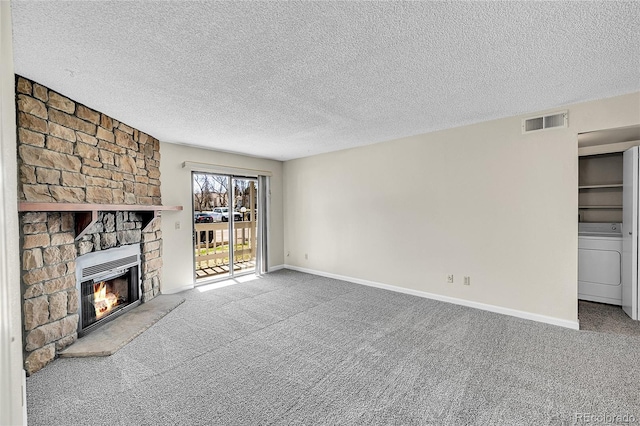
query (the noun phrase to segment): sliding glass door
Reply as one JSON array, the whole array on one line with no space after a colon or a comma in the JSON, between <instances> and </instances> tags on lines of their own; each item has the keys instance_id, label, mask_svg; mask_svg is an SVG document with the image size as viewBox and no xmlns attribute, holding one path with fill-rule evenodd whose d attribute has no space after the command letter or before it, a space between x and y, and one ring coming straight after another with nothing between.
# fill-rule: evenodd
<instances>
[{"instance_id":1,"label":"sliding glass door","mask_svg":"<svg viewBox=\"0 0 640 426\"><path fill-rule=\"evenodd\" d=\"M196 282L234 276L239 274L255 272L258 247L258 187L256 178L197 172L193 172L194 248L194 274Z\"/></svg>"}]
</instances>

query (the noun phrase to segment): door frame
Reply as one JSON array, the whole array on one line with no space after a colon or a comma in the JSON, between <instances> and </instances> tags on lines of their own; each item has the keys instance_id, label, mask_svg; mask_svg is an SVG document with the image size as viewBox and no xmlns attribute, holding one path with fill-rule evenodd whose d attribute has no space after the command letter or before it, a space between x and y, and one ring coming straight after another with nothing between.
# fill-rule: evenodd
<instances>
[{"instance_id":1,"label":"door frame","mask_svg":"<svg viewBox=\"0 0 640 426\"><path fill-rule=\"evenodd\" d=\"M214 276L200 280L196 277L196 257L194 252L192 256L193 285L198 286L236 278L245 275L259 273L257 258L253 269L249 269L236 273L234 269L235 251L234 245L231 240L235 238L235 221L233 217L235 198L233 183L233 179L245 179L255 182L256 198L256 204L260 196L259 183L259 175L242 175L226 172L219 172L214 170L206 171L202 171L193 169L191 172L191 194L194 194L194 175L201 174L223 176L228 179L227 206L229 210L228 230L229 240L229 273L221 276ZM195 212L195 200L193 196L191 198L192 203L191 214L193 216ZM195 221L192 219L192 235L195 235ZM256 231L256 245L262 245L258 240L260 233ZM255 210L256 217L260 217L257 206Z\"/></svg>"},{"instance_id":2,"label":"door frame","mask_svg":"<svg viewBox=\"0 0 640 426\"><path fill-rule=\"evenodd\" d=\"M622 308L628 316L634 320L638 320L638 306L639 302L638 281L638 267L639 237L638 232L639 196L638 192L640 151L637 146L624 151L623 166L623 221L622 230L623 234L622 275Z\"/></svg>"}]
</instances>

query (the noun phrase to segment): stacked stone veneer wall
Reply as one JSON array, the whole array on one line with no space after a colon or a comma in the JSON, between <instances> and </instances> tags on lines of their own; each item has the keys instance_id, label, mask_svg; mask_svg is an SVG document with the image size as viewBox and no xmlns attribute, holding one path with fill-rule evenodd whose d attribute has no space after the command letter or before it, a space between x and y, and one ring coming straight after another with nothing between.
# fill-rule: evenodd
<instances>
[{"instance_id":1,"label":"stacked stone veneer wall","mask_svg":"<svg viewBox=\"0 0 640 426\"><path fill-rule=\"evenodd\" d=\"M19 184L19 201L65 203L161 205L159 140L110 117L76 102L35 82L16 75ZM75 341L77 336L79 294L76 289L75 270L77 257L90 252L131 244L141 244L141 262L142 302L147 301L159 293L162 237L158 219L146 230L142 229L143 221L138 213L128 211L100 212L98 221L76 242L74 213L61 212L27 212L20 215L21 227L22 277L25 368L29 375L40 369L56 357L57 353Z\"/></svg>"}]
</instances>

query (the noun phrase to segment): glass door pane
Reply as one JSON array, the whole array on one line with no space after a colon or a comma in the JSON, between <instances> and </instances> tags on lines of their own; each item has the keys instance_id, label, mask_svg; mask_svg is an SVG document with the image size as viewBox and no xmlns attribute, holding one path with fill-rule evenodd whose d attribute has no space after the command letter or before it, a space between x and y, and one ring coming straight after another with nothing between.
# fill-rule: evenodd
<instances>
[{"instance_id":1,"label":"glass door pane","mask_svg":"<svg viewBox=\"0 0 640 426\"><path fill-rule=\"evenodd\" d=\"M257 243L257 180L248 178L232 177L232 185L234 192L233 202L234 220L233 224L234 246L233 267L234 273L251 272L255 272Z\"/></svg>"},{"instance_id":2,"label":"glass door pane","mask_svg":"<svg viewBox=\"0 0 640 426\"><path fill-rule=\"evenodd\" d=\"M230 208L229 189L231 180L230 176L193 172L194 232L193 238L194 244L195 273L196 281L207 280L212 278L225 277L232 275L229 265L232 254L230 249L229 236L231 235Z\"/></svg>"}]
</instances>

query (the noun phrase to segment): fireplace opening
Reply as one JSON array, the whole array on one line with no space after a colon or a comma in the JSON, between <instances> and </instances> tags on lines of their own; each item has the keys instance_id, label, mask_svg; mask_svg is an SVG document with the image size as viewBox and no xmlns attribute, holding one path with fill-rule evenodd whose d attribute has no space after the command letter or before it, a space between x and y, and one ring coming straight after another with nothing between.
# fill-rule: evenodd
<instances>
[{"instance_id":1,"label":"fireplace opening","mask_svg":"<svg viewBox=\"0 0 640 426\"><path fill-rule=\"evenodd\" d=\"M132 303L138 300L135 288L131 283L135 283L137 279L137 267L133 267L127 269L120 274L114 277L104 277L96 278L81 283L81 293L83 321L85 332L88 327L105 318L116 313Z\"/></svg>"},{"instance_id":2,"label":"fireplace opening","mask_svg":"<svg viewBox=\"0 0 640 426\"><path fill-rule=\"evenodd\" d=\"M78 324L78 335L82 336L132 308L140 304L140 281L139 277L140 261L140 245L131 245L108 250L90 253L78 258L76 275L81 299L80 304L80 320Z\"/></svg>"}]
</instances>

